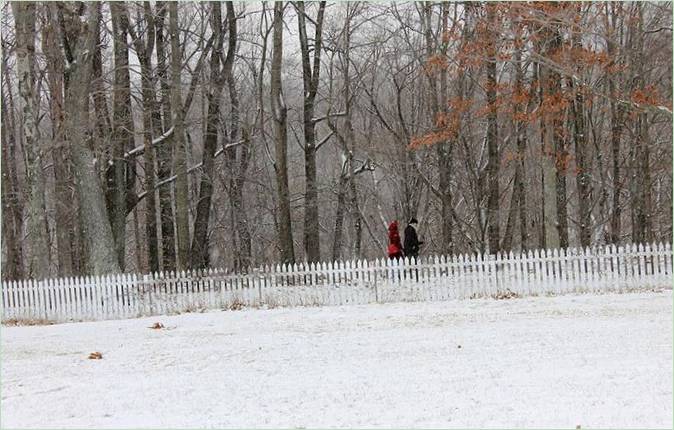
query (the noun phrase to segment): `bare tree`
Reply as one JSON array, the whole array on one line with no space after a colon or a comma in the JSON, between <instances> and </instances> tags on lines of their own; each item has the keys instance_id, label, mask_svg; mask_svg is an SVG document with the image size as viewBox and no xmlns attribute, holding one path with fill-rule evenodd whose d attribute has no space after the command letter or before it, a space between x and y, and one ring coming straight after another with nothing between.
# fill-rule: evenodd
<instances>
[{"instance_id":1,"label":"bare tree","mask_svg":"<svg viewBox=\"0 0 674 430\"><path fill-rule=\"evenodd\" d=\"M207 235L210 215L213 190L213 174L214 158L218 140L218 127L220 112L221 95L225 83L231 76L236 48L237 34L236 19L232 2L226 2L229 39L227 51L222 67L220 63L224 41L224 32L222 28L221 8L219 2L211 2L212 12L211 27L216 40L214 49L211 54L210 74L212 82L211 88L208 94L208 108L206 132L204 139L204 149L202 157L202 169L196 215L193 229L194 233L191 250L191 268L208 267L208 242Z\"/></svg>"},{"instance_id":2,"label":"bare tree","mask_svg":"<svg viewBox=\"0 0 674 430\"><path fill-rule=\"evenodd\" d=\"M302 62L302 72L304 91L303 122L304 138L305 174L306 189L305 194L304 240L305 258L310 262L320 261L320 244L316 166L316 153L317 149L315 133L316 120L314 116L316 94L318 89L320 74L322 43L323 20L326 2L320 1L318 7L317 17L315 21L315 27L313 51L313 65L310 53L310 47L307 35L304 2L295 2L297 13Z\"/></svg>"},{"instance_id":3,"label":"bare tree","mask_svg":"<svg viewBox=\"0 0 674 430\"><path fill-rule=\"evenodd\" d=\"M66 116L67 132L78 192L82 229L87 248L89 271L95 275L120 272L120 268L115 251L115 242L105 206L104 196L99 177L95 169L94 157L88 145L86 127L89 115L88 98L91 83L93 55L99 29L100 11L101 4L92 3L81 9L72 4L59 4L60 19L63 23L61 36L66 55L67 79L69 83L66 93Z\"/></svg>"},{"instance_id":4,"label":"bare tree","mask_svg":"<svg viewBox=\"0 0 674 430\"><path fill-rule=\"evenodd\" d=\"M276 154L274 167L276 174L278 202L278 231L281 262L286 263L294 263L295 259L292 235L288 177L287 154L287 107L282 88L281 72L283 53L283 18L284 6L283 2L274 2L273 45L270 94L271 100L272 117L274 122L274 131Z\"/></svg>"},{"instance_id":5,"label":"bare tree","mask_svg":"<svg viewBox=\"0 0 674 430\"><path fill-rule=\"evenodd\" d=\"M50 272L50 258L47 227L45 214L45 180L42 172L45 150L38 126L39 106L39 96L36 92L35 54L35 39L36 7L35 3L25 3L13 2L12 6L14 14L16 30L16 47L19 99L23 106L22 111L23 133L25 144L28 172L28 207L29 273L38 278L46 278Z\"/></svg>"},{"instance_id":6,"label":"bare tree","mask_svg":"<svg viewBox=\"0 0 674 430\"><path fill-rule=\"evenodd\" d=\"M184 124L181 77L182 53L180 46L178 24L178 10L176 2L169 2L169 29L171 48L171 97L172 119L174 130L172 140L174 144L174 169L176 177L175 184L175 212L178 254L177 263L177 270L188 268L190 245L188 187L187 164L187 151L185 139L185 128Z\"/></svg>"}]
</instances>

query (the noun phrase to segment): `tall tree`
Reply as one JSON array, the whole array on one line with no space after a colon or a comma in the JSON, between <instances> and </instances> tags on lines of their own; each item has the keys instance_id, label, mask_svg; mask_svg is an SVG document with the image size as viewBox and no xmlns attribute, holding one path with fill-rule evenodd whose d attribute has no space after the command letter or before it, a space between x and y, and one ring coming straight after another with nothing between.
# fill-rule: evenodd
<instances>
[{"instance_id":1,"label":"tall tree","mask_svg":"<svg viewBox=\"0 0 674 430\"><path fill-rule=\"evenodd\" d=\"M486 67L487 79L486 86L488 111L487 120L487 134L488 160L487 164L488 186L488 202L487 217L489 253L497 253L500 249L499 184L499 174L500 158L498 142L497 99L497 46L499 34L498 28L497 15L494 5L488 5L486 22L488 26L487 33L487 58Z\"/></svg>"},{"instance_id":2,"label":"tall tree","mask_svg":"<svg viewBox=\"0 0 674 430\"><path fill-rule=\"evenodd\" d=\"M39 94L36 94L35 45L36 3L28 3L12 2L16 32L16 42L17 70L19 97L22 104L22 120L28 171L28 212L29 274L36 278L47 278L50 272L50 254L45 213L45 180L42 172L45 150L38 125L39 107Z\"/></svg>"},{"instance_id":3,"label":"tall tree","mask_svg":"<svg viewBox=\"0 0 674 430\"><path fill-rule=\"evenodd\" d=\"M317 16L315 22L314 47L310 48L306 25L306 18L305 3L296 1L295 6L297 11L302 64L302 72L304 93L303 116L304 145L306 190L305 191L304 243L306 261L315 262L320 260L320 244L316 160L316 142L315 129L316 121L314 117L315 105L315 100L320 80L323 21L326 2L320 1L318 7ZM313 49L313 65L310 52Z\"/></svg>"},{"instance_id":4,"label":"tall tree","mask_svg":"<svg viewBox=\"0 0 674 430\"><path fill-rule=\"evenodd\" d=\"M274 124L275 152L275 162L274 166L276 175L278 202L278 230L280 254L282 263L294 263L295 259L291 220L288 176L287 145L287 107L283 92L281 75L283 54L283 15L285 6L283 2L274 2L273 47L271 73L271 84L270 91L272 116Z\"/></svg>"},{"instance_id":5,"label":"tall tree","mask_svg":"<svg viewBox=\"0 0 674 430\"><path fill-rule=\"evenodd\" d=\"M621 86L619 75L614 72L622 66L623 60L618 54L618 22L622 17L623 4L606 2L604 6L604 23L606 34L606 40L607 54L610 60L605 72L608 83L608 89L610 97L610 109L611 117L610 124L611 136L612 190L611 215L610 221L611 241L614 245L620 243L621 237L621 226L622 204L620 198L622 189L621 174L621 142L623 131L623 119L625 111L625 105L617 101L616 95L621 93Z\"/></svg>"},{"instance_id":6,"label":"tall tree","mask_svg":"<svg viewBox=\"0 0 674 430\"><path fill-rule=\"evenodd\" d=\"M126 216L130 208L127 205L127 196L129 185L127 181L128 171L135 160L124 159L126 150L133 146L134 123L131 113L131 96L128 43L129 18L124 2L110 2L113 33L114 61L113 110L113 124L111 144L111 167L108 171L108 182L107 199L115 245L120 267L123 271L125 264Z\"/></svg>"},{"instance_id":7,"label":"tall tree","mask_svg":"<svg viewBox=\"0 0 674 430\"><path fill-rule=\"evenodd\" d=\"M159 81L160 95L160 101L157 105L154 113L155 127L162 125L161 132L167 133L174 128L171 115L172 110L168 69L168 56L166 52L164 26L168 7L167 2L158 1L156 5L157 18L155 22L157 61L157 77ZM170 187L160 187L158 192L160 211L162 262L163 270L168 271L176 270L176 250L173 205ZM173 153L173 145L164 144L159 146L157 150L157 174L159 183L170 179Z\"/></svg>"},{"instance_id":8,"label":"tall tree","mask_svg":"<svg viewBox=\"0 0 674 430\"><path fill-rule=\"evenodd\" d=\"M182 67L182 52L180 46L178 24L178 6L176 2L169 2L169 29L171 48L171 97L172 119L174 130L173 135L175 183L175 202L177 241L178 249L177 270L188 269L190 245L188 187L187 164L187 146L186 148L182 95L181 73Z\"/></svg>"},{"instance_id":9,"label":"tall tree","mask_svg":"<svg viewBox=\"0 0 674 430\"><path fill-rule=\"evenodd\" d=\"M63 151L65 144L64 98L64 62L57 35L58 14L54 4L50 4L43 7L46 18L42 33L43 52L48 59L46 62L48 87L50 96L49 101L51 129L51 152L54 168L55 223L56 239L56 254L59 276L69 276L73 274L73 267L74 233L75 229L74 215L77 208L72 206L70 188L72 182L70 171L70 161Z\"/></svg>"},{"instance_id":10,"label":"tall tree","mask_svg":"<svg viewBox=\"0 0 674 430\"><path fill-rule=\"evenodd\" d=\"M588 141L589 143L588 134L586 130L585 110L585 99L582 89L578 85L574 85L573 79L568 79L570 92L574 97L570 104L570 118L573 122L573 128L574 132L573 137L576 162L576 183L578 191L579 223L580 246L588 248L591 244L591 184L590 165L587 159ZM571 44L572 51L575 50L582 51L582 46L579 37L573 34ZM578 2L576 14L580 14L582 5ZM582 70L578 66L575 71L580 76L582 76Z\"/></svg>"},{"instance_id":11,"label":"tall tree","mask_svg":"<svg viewBox=\"0 0 674 430\"><path fill-rule=\"evenodd\" d=\"M137 30L129 26L129 33L131 34L134 48L138 57L141 70L141 79L143 134L145 189L148 194L145 198L146 219L145 230L147 245L148 266L151 271L159 271L159 264L157 215L155 185L155 150L152 145L153 135L157 131L161 132L161 118L156 116L158 109L156 105L156 98L152 68L152 58L155 42L155 33L154 18L149 1L143 1L143 19L137 22ZM141 26L141 22L145 24L143 29ZM123 12L128 15L126 8Z\"/></svg>"},{"instance_id":12,"label":"tall tree","mask_svg":"<svg viewBox=\"0 0 674 430\"><path fill-rule=\"evenodd\" d=\"M18 209L17 199L18 195L17 184L11 172L14 168L9 160L10 146L14 144L9 141L14 138L8 120L10 114L5 104L4 96L0 101L2 105L2 125L0 130L2 138L1 160L2 180L1 184L2 190L2 209L3 213L2 222L3 241L6 245L7 249L6 265L3 272L7 273L6 278L11 279L20 279L24 277L23 266L23 257L22 240L19 239L22 233L22 217Z\"/></svg>"},{"instance_id":13,"label":"tall tree","mask_svg":"<svg viewBox=\"0 0 674 430\"><path fill-rule=\"evenodd\" d=\"M72 83L68 85L65 102L67 131L79 202L82 230L87 249L89 271L95 275L120 272L120 268L115 250L115 245L110 222L108 218L100 178L95 169L95 160L89 145L86 128L88 123L89 111L88 100L91 86L92 62L99 30L100 12L101 5L97 3L90 3L81 8L72 3L61 3L59 7L62 43L66 56L67 82Z\"/></svg>"},{"instance_id":14,"label":"tall tree","mask_svg":"<svg viewBox=\"0 0 674 430\"><path fill-rule=\"evenodd\" d=\"M229 35L227 51L222 67L220 62L224 43L224 32L222 28L221 6L219 2L211 2L211 26L215 39L215 47L211 53L210 68L211 85L207 97L208 108L207 121L204 138L204 148L202 158L202 168L196 214L194 221L193 236L190 257L190 267L195 268L208 266L208 231L213 191L214 158L218 140L218 136L221 96L224 85L230 78L236 50L237 34L237 28L236 19L232 2L226 2L228 30Z\"/></svg>"}]
</instances>

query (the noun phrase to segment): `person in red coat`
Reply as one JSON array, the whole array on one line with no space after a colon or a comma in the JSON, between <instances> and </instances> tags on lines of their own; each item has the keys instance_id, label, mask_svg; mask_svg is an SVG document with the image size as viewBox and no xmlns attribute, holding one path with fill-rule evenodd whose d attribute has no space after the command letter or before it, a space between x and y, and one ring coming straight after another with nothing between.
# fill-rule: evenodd
<instances>
[{"instance_id":1,"label":"person in red coat","mask_svg":"<svg viewBox=\"0 0 674 430\"><path fill-rule=\"evenodd\" d=\"M398 221L394 221L389 224L388 230L388 236L389 240L388 251L388 258L393 259L402 258L404 254L403 253L403 249L398 229Z\"/></svg>"}]
</instances>

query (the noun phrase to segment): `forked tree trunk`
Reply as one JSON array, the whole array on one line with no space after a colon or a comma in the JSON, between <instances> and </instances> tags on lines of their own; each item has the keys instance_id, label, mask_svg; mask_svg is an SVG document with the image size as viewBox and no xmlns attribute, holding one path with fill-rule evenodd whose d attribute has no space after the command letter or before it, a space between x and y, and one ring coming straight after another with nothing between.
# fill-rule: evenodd
<instances>
[{"instance_id":1,"label":"forked tree trunk","mask_svg":"<svg viewBox=\"0 0 674 430\"><path fill-rule=\"evenodd\" d=\"M66 123L78 194L81 215L82 231L87 247L88 265L93 275L119 272L120 268L115 251L115 244L105 205L104 196L99 176L95 168L94 158L87 141L86 128L89 122L89 105L88 101L92 72L92 59L99 29L100 9L101 5L97 3L89 3L86 8L87 16L80 16L74 4L65 3L59 5L64 16L63 34L64 44L70 47L68 62L69 84L66 94ZM86 26L82 25L85 18Z\"/></svg>"}]
</instances>

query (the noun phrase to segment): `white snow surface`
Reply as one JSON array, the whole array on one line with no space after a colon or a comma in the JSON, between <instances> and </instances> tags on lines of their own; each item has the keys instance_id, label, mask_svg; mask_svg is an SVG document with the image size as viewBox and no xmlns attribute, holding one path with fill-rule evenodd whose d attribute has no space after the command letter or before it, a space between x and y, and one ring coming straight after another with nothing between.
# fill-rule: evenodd
<instances>
[{"instance_id":1,"label":"white snow surface","mask_svg":"<svg viewBox=\"0 0 674 430\"><path fill-rule=\"evenodd\" d=\"M443 302L208 312L138 319L40 326L2 328L2 384L1 423L3 428L243 427L248 428L346 427L391 428L467 427L644 428L672 428L672 291L631 294L584 295L503 300L484 299ZM86 359L94 350L104 354L101 360ZM165 329L149 329L154 322L163 322Z\"/></svg>"}]
</instances>

